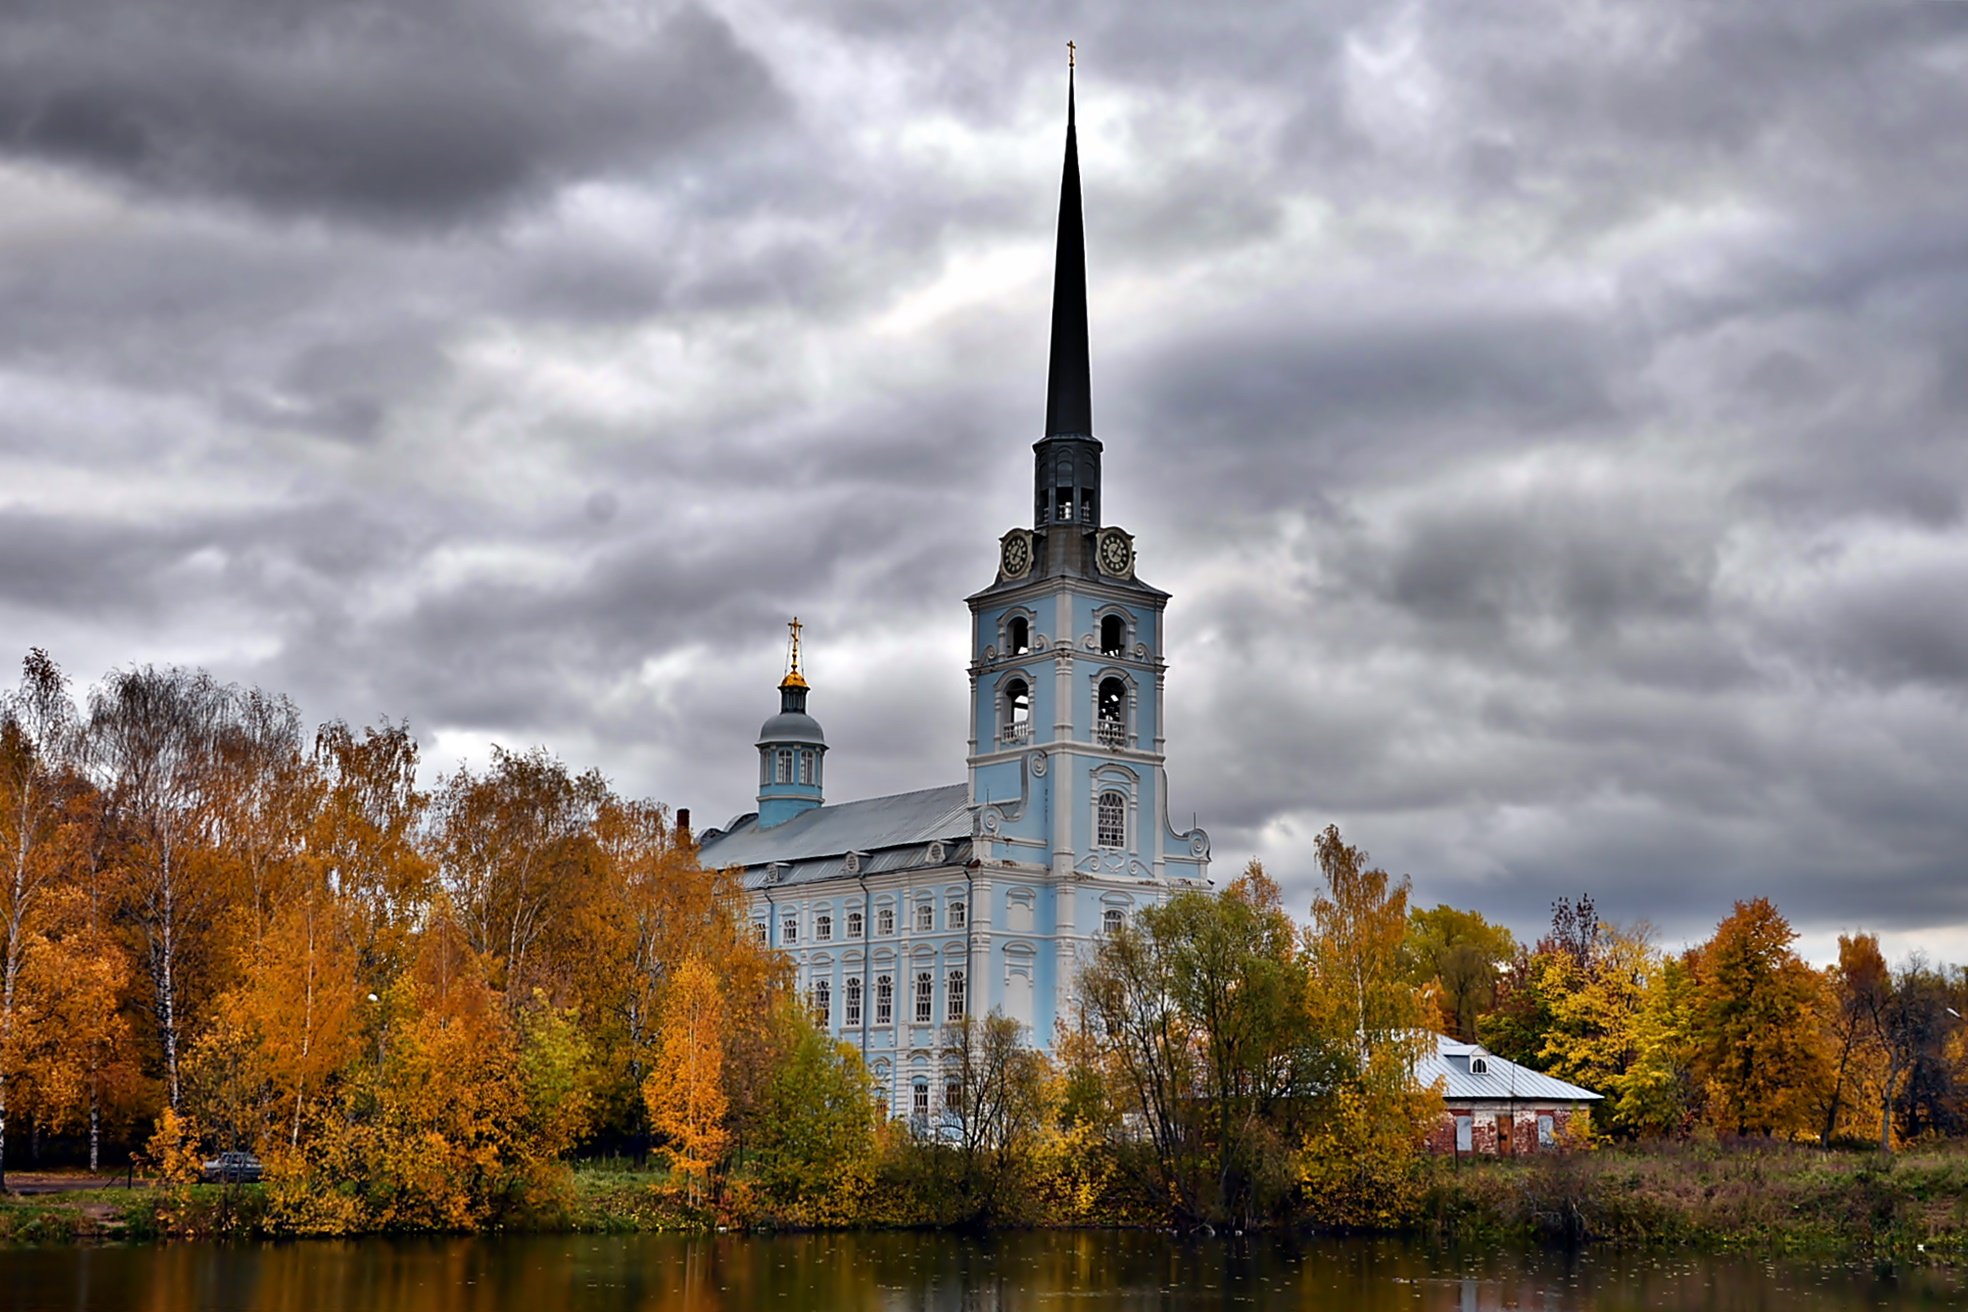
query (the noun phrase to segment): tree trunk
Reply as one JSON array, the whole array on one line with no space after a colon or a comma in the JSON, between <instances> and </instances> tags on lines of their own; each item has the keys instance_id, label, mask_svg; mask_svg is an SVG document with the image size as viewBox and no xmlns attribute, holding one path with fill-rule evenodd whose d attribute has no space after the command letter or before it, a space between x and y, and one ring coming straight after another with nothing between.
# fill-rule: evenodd
<instances>
[{"instance_id":1,"label":"tree trunk","mask_svg":"<svg viewBox=\"0 0 1968 1312\"><path fill-rule=\"evenodd\" d=\"M92 1174L99 1170L100 1162L100 1113L98 1092L92 1081L90 1096L89 1121L89 1169Z\"/></svg>"}]
</instances>

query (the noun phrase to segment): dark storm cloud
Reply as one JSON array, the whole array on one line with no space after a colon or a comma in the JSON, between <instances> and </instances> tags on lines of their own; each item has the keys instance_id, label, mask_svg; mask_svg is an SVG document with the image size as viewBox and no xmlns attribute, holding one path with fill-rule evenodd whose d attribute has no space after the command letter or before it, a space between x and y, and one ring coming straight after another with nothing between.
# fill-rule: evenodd
<instances>
[{"instance_id":1,"label":"dark storm cloud","mask_svg":"<svg viewBox=\"0 0 1968 1312\"><path fill-rule=\"evenodd\" d=\"M775 113L782 106L769 74L718 17L693 5L607 32L580 27L605 15L537 5L426 0L392 4L192 0L163 7L96 0L14 6L0 60L0 136L25 153L89 168L148 187L229 197L297 215L347 214L376 220L449 223L597 172L616 172L668 156Z\"/></svg>"},{"instance_id":2,"label":"dark storm cloud","mask_svg":"<svg viewBox=\"0 0 1968 1312\"><path fill-rule=\"evenodd\" d=\"M1433 899L1475 907L1534 933L1555 897L1592 892L1610 916L1653 919L1669 944L1703 936L1735 897L1769 893L1812 935L1865 926L1968 939L1959 782L1968 768L1968 528L1968 247L1958 180L1968 171L1968 5L1268 5L1233 14L1190 4L932 7L858 0L758 14L714 3L662 7L32 0L0 20L0 636L49 646L80 675L140 660L190 660L294 694L313 717L409 716L441 768L491 742L552 749L715 821L748 804L754 728L773 706L788 614L803 615L835 796L917 787L961 774L968 658L962 595L989 580L995 536L1026 517L1043 386L1065 35L1079 39L1096 397L1111 517L1139 534L1143 576L1171 591L1171 814L1210 826L1222 871L1260 852L1303 910L1312 834L1331 820Z\"/></svg>"}]
</instances>

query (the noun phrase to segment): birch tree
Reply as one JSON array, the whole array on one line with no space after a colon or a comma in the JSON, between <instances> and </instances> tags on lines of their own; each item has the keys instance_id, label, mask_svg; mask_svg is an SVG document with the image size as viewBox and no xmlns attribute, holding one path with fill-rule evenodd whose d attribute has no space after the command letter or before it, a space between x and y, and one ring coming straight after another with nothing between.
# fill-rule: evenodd
<instances>
[{"instance_id":1,"label":"birch tree","mask_svg":"<svg viewBox=\"0 0 1968 1312\"><path fill-rule=\"evenodd\" d=\"M5 1186L5 1151L11 1083L16 1082L28 1042L19 1017L22 977L31 945L43 931L50 893L60 874L60 843L68 802L74 791L71 766L77 720L65 677L47 653L37 648L26 655L20 686L0 700L0 1190Z\"/></svg>"},{"instance_id":2,"label":"birch tree","mask_svg":"<svg viewBox=\"0 0 1968 1312\"><path fill-rule=\"evenodd\" d=\"M236 690L216 684L205 671L147 667L113 673L90 697L89 753L106 806L114 864L149 984L148 1010L157 1030L167 1102L175 1110L181 1098L180 1060L186 1026L187 1004L212 953L214 918L222 903L220 863L211 848L217 821L214 786L217 753L235 702Z\"/></svg>"}]
</instances>

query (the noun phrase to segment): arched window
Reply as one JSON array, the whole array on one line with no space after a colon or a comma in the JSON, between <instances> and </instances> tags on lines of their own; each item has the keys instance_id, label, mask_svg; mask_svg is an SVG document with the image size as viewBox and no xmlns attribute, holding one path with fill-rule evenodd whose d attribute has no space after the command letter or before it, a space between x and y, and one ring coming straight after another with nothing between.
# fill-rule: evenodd
<instances>
[{"instance_id":1,"label":"arched window","mask_svg":"<svg viewBox=\"0 0 1968 1312\"><path fill-rule=\"evenodd\" d=\"M858 910L848 911L846 918L846 934L849 939L858 939L863 936L864 928L864 920L863 913Z\"/></svg>"},{"instance_id":2,"label":"arched window","mask_svg":"<svg viewBox=\"0 0 1968 1312\"><path fill-rule=\"evenodd\" d=\"M1110 614L1102 619L1100 627L1100 649L1103 655L1120 656L1125 654L1126 627L1122 616Z\"/></svg>"},{"instance_id":3,"label":"arched window","mask_svg":"<svg viewBox=\"0 0 1968 1312\"><path fill-rule=\"evenodd\" d=\"M912 1086L912 1115L919 1119L926 1119L930 1112L930 1101L929 1086L926 1079L917 1079Z\"/></svg>"},{"instance_id":4,"label":"arched window","mask_svg":"<svg viewBox=\"0 0 1968 1312\"><path fill-rule=\"evenodd\" d=\"M951 903L948 911L947 918L948 927L952 929L964 928L967 923L967 906L965 902L958 900Z\"/></svg>"},{"instance_id":5,"label":"arched window","mask_svg":"<svg viewBox=\"0 0 1968 1312\"><path fill-rule=\"evenodd\" d=\"M878 935L890 935L894 933L894 909L887 907L878 908L876 919Z\"/></svg>"},{"instance_id":6,"label":"arched window","mask_svg":"<svg viewBox=\"0 0 1968 1312\"><path fill-rule=\"evenodd\" d=\"M1103 910L1103 920L1102 924L1103 932L1110 935L1118 933L1124 925L1124 913L1120 908L1110 907Z\"/></svg>"},{"instance_id":7,"label":"arched window","mask_svg":"<svg viewBox=\"0 0 1968 1312\"><path fill-rule=\"evenodd\" d=\"M850 977L845 981L844 996L844 1024L849 1027L859 1026L862 1021L862 980L858 977Z\"/></svg>"},{"instance_id":8,"label":"arched window","mask_svg":"<svg viewBox=\"0 0 1968 1312\"><path fill-rule=\"evenodd\" d=\"M919 1024L930 1024L933 1019L933 973L928 971L917 972L915 980L914 1013L915 1022Z\"/></svg>"},{"instance_id":9,"label":"arched window","mask_svg":"<svg viewBox=\"0 0 1968 1312\"><path fill-rule=\"evenodd\" d=\"M814 772L815 753L810 750L802 750L799 755L799 782L803 784L811 784L815 783Z\"/></svg>"},{"instance_id":10,"label":"arched window","mask_svg":"<svg viewBox=\"0 0 1968 1312\"><path fill-rule=\"evenodd\" d=\"M1119 849L1125 847L1126 799L1121 792L1109 790L1099 794L1096 809L1096 846L1105 849Z\"/></svg>"},{"instance_id":11,"label":"arched window","mask_svg":"<svg viewBox=\"0 0 1968 1312\"><path fill-rule=\"evenodd\" d=\"M1127 739L1126 720L1127 685L1119 677L1110 677L1100 683L1097 696L1095 731L1096 741L1105 747L1118 748L1126 746Z\"/></svg>"},{"instance_id":12,"label":"arched window","mask_svg":"<svg viewBox=\"0 0 1968 1312\"><path fill-rule=\"evenodd\" d=\"M779 783L791 783L793 778L793 752L789 749L781 749L776 752L775 775L775 781Z\"/></svg>"},{"instance_id":13,"label":"arched window","mask_svg":"<svg viewBox=\"0 0 1968 1312\"><path fill-rule=\"evenodd\" d=\"M1030 621L1021 615L1009 619L1007 626L1007 654L1012 655L1020 655L1030 651Z\"/></svg>"},{"instance_id":14,"label":"arched window","mask_svg":"<svg viewBox=\"0 0 1968 1312\"><path fill-rule=\"evenodd\" d=\"M893 1023L893 981L891 975L883 974L876 977L875 986L875 1012L874 1023L879 1026L887 1026Z\"/></svg>"},{"instance_id":15,"label":"arched window","mask_svg":"<svg viewBox=\"0 0 1968 1312\"><path fill-rule=\"evenodd\" d=\"M811 1007L817 1026L826 1027L830 1025L831 988L829 980L816 980L811 989Z\"/></svg>"},{"instance_id":16,"label":"arched window","mask_svg":"<svg viewBox=\"0 0 1968 1312\"><path fill-rule=\"evenodd\" d=\"M1029 685L1022 679L1013 679L1005 686L1003 723L1000 733L1000 743L1006 745L1025 743L1031 741L1031 694Z\"/></svg>"},{"instance_id":17,"label":"arched window","mask_svg":"<svg viewBox=\"0 0 1968 1312\"><path fill-rule=\"evenodd\" d=\"M923 902L916 906L914 914L914 930L921 932L928 932L934 929L934 912L933 903Z\"/></svg>"},{"instance_id":18,"label":"arched window","mask_svg":"<svg viewBox=\"0 0 1968 1312\"><path fill-rule=\"evenodd\" d=\"M966 978L963 969L949 971L947 979L947 1016L950 1021L959 1021L964 1017L966 1009Z\"/></svg>"},{"instance_id":19,"label":"arched window","mask_svg":"<svg viewBox=\"0 0 1968 1312\"><path fill-rule=\"evenodd\" d=\"M815 924L815 937L817 941L826 942L831 941L833 936L833 918L831 914L823 912L816 915Z\"/></svg>"}]
</instances>

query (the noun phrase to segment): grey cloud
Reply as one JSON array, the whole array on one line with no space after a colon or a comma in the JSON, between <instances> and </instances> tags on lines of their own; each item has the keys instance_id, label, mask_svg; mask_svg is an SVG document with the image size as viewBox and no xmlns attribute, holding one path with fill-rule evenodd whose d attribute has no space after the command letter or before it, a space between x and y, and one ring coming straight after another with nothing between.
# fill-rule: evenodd
<instances>
[{"instance_id":1,"label":"grey cloud","mask_svg":"<svg viewBox=\"0 0 1968 1312\"><path fill-rule=\"evenodd\" d=\"M670 155L784 111L771 77L721 20L697 6L680 7L650 30L616 41L574 25L572 13L516 4L255 4L208 0L163 9L65 3L32 6L10 18L12 58L0 61L0 137L37 156L70 162L169 192L212 194L295 214L343 214L376 221L450 224L484 209L533 198L545 187Z\"/></svg>"},{"instance_id":2,"label":"grey cloud","mask_svg":"<svg viewBox=\"0 0 1968 1312\"><path fill-rule=\"evenodd\" d=\"M0 603L11 640L52 642L71 670L188 657L295 695L312 717L407 715L432 744L539 743L715 821L750 804L753 730L771 708L786 615L808 618L835 797L956 778L965 730L965 594L989 579L995 535L1025 518L1045 367L1045 304L1062 92L1056 37L1078 37L1095 321L1094 382L1112 518L1139 534L1144 576L1171 591L1171 803L1211 827L1223 873L1258 851L1306 907L1311 836L1328 820L1437 897L1537 930L1553 897L1592 891L1609 914L1698 939L1735 897L1767 892L1806 927L1942 928L1967 922L1958 781L1967 773L1962 490L1968 486L1968 248L1960 236L1963 6L1309 6L1224 16L1190 4L1080 4L1061 20L1022 6L819 5L786 34L684 8L649 23L605 9L196 3L163 11L96 0L12 7L0 33Z\"/></svg>"}]
</instances>

